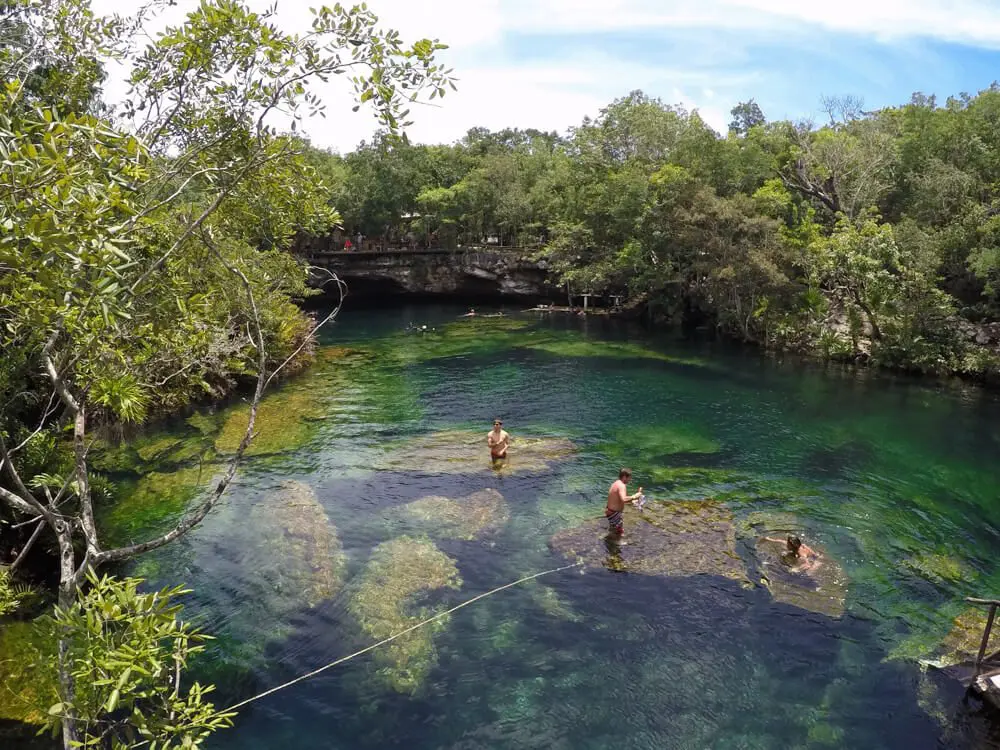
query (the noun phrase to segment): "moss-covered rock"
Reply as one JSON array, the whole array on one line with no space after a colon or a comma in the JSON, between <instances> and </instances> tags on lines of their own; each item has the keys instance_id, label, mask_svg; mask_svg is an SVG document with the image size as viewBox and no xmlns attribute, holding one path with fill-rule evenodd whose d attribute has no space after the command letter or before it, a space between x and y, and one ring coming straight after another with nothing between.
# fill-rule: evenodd
<instances>
[{"instance_id":1,"label":"moss-covered rock","mask_svg":"<svg viewBox=\"0 0 1000 750\"><path fill-rule=\"evenodd\" d=\"M575 526L589 520L603 519L603 505L596 497L588 501L582 498L564 497L543 497L538 502L538 509L548 527L554 529Z\"/></svg>"},{"instance_id":2,"label":"moss-covered rock","mask_svg":"<svg viewBox=\"0 0 1000 750\"><path fill-rule=\"evenodd\" d=\"M522 344L521 348L531 349L562 357L601 357L617 359L645 359L699 367L707 366L705 361L693 358L673 356L636 343L582 339L577 336L570 338L562 338L553 335L542 340Z\"/></svg>"},{"instance_id":3,"label":"moss-covered rock","mask_svg":"<svg viewBox=\"0 0 1000 750\"><path fill-rule=\"evenodd\" d=\"M316 397L301 383L295 383L266 394L259 405L255 425L255 437L246 451L247 456L279 453L295 449L306 443L312 434L309 419L316 411ZM227 410L225 419L215 441L215 449L223 454L234 454L245 434L249 412L249 405L241 405Z\"/></svg>"},{"instance_id":4,"label":"moss-covered rock","mask_svg":"<svg viewBox=\"0 0 1000 750\"><path fill-rule=\"evenodd\" d=\"M705 574L717 575L741 581L747 578L746 570L736 550L736 536L732 515L726 507L710 501L697 502L679 501L649 501L643 512L626 505L625 514L626 544L622 546L609 539L607 522L603 517L557 533L550 540L551 547L571 560L581 559L586 565L653 575L686 576Z\"/></svg>"},{"instance_id":5,"label":"moss-covered rock","mask_svg":"<svg viewBox=\"0 0 1000 750\"><path fill-rule=\"evenodd\" d=\"M473 473L493 467L506 473L531 473L545 471L558 461L566 459L576 451L576 446L569 439L559 438L531 437L519 435L512 436L507 459L493 464L486 443L486 431L462 430L447 430L416 437L399 444L376 462L376 469L448 474Z\"/></svg>"},{"instance_id":6,"label":"moss-covered rock","mask_svg":"<svg viewBox=\"0 0 1000 750\"><path fill-rule=\"evenodd\" d=\"M404 519L436 536L443 538L470 540L497 532L509 521L510 515L508 506L501 493L493 489L484 489L458 499L436 496L424 497L403 506L400 512Z\"/></svg>"},{"instance_id":7,"label":"moss-covered rock","mask_svg":"<svg viewBox=\"0 0 1000 750\"><path fill-rule=\"evenodd\" d=\"M343 586L346 570L346 558L336 530L310 487L302 482L290 480L283 483L278 492L268 500L253 506L247 517L247 526L263 533L259 553L253 563L260 578L277 592L276 609L283 611L304 605L312 607L335 596Z\"/></svg>"},{"instance_id":8,"label":"moss-covered rock","mask_svg":"<svg viewBox=\"0 0 1000 750\"><path fill-rule=\"evenodd\" d=\"M133 447L141 460L145 463L181 463L194 460L202 456L209 449L200 439L167 434L153 436L133 443Z\"/></svg>"},{"instance_id":9,"label":"moss-covered rock","mask_svg":"<svg viewBox=\"0 0 1000 750\"><path fill-rule=\"evenodd\" d=\"M661 425L647 425L618 430L614 435L614 439L598 448L608 455L620 459L627 464L638 460L683 453L708 454L717 452L720 448L719 443L692 426L678 423L665 423Z\"/></svg>"},{"instance_id":10,"label":"moss-covered rock","mask_svg":"<svg viewBox=\"0 0 1000 750\"><path fill-rule=\"evenodd\" d=\"M984 607L970 607L953 618L950 629L936 648L926 649L920 654L914 649L908 656L923 656L922 662L938 667L945 667L973 662L977 657L988 616L988 610ZM986 653L987 657L998 650L998 628L996 623Z\"/></svg>"},{"instance_id":11,"label":"moss-covered rock","mask_svg":"<svg viewBox=\"0 0 1000 750\"><path fill-rule=\"evenodd\" d=\"M114 544L126 543L142 537L164 531L181 516L191 502L206 488L211 486L216 474L216 466L189 466L166 472L153 471L134 481L121 482L115 493L115 501L110 505L98 508L97 520L109 543Z\"/></svg>"},{"instance_id":12,"label":"moss-covered rock","mask_svg":"<svg viewBox=\"0 0 1000 750\"><path fill-rule=\"evenodd\" d=\"M56 641L49 629L35 622L21 621L0 622L0 720L11 720L33 725L42 725L48 708L58 701L56 661Z\"/></svg>"},{"instance_id":13,"label":"moss-covered rock","mask_svg":"<svg viewBox=\"0 0 1000 750\"><path fill-rule=\"evenodd\" d=\"M477 316L458 320L444 325L399 332L374 342L365 342L386 358L399 364L406 365L459 356L486 355L513 348L523 341L527 329L534 325L531 321L507 316L486 318Z\"/></svg>"},{"instance_id":14,"label":"moss-covered rock","mask_svg":"<svg viewBox=\"0 0 1000 750\"><path fill-rule=\"evenodd\" d=\"M970 574L968 567L955 557L943 553L921 552L903 559L902 565L929 580L937 582L943 581L954 582L967 578Z\"/></svg>"},{"instance_id":15,"label":"moss-covered rock","mask_svg":"<svg viewBox=\"0 0 1000 750\"><path fill-rule=\"evenodd\" d=\"M528 591L533 603L548 616L555 619L573 622L580 622L583 618L580 614L564 601L555 589L550 586L536 582L529 583Z\"/></svg>"},{"instance_id":16,"label":"moss-covered rock","mask_svg":"<svg viewBox=\"0 0 1000 750\"><path fill-rule=\"evenodd\" d=\"M428 540L403 536L381 544L375 550L349 602L348 609L358 621L363 631L377 642L401 632L433 614L433 610L419 605L419 597L427 592L445 588L459 588L462 582L454 561ZM432 637L446 626L446 616L376 649L373 657L380 666L379 673L389 686L401 693L414 693L438 660Z\"/></svg>"},{"instance_id":17,"label":"moss-covered rock","mask_svg":"<svg viewBox=\"0 0 1000 750\"><path fill-rule=\"evenodd\" d=\"M766 585L775 600L837 619L843 615L848 588L848 578L839 564L827 554L821 554L820 560L807 570L797 571L786 564L782 558L786 545L762 538L757 541L756 549L761 568L762 583ZM812 541L809 545L819 552L823 550Z\"/></svg>"}]
</instances>

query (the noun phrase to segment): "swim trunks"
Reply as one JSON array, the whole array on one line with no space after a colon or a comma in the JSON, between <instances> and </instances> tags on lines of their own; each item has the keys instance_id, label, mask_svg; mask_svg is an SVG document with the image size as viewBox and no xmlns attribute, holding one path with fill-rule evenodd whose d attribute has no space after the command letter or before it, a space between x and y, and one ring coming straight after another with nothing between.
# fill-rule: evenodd
<instances>
[{"instance_id":1,"label":"swim trunks","mask_svg":"<svg viewBox=\"0 0 1000 750\"><path fill-rule=\"evenodd\" d=\"M606 508L606 515L609 525L609 531L621 536L624 532L623 521L623 513L621 510L613 511L609 508Z\"/></svg>"}]
</instances>

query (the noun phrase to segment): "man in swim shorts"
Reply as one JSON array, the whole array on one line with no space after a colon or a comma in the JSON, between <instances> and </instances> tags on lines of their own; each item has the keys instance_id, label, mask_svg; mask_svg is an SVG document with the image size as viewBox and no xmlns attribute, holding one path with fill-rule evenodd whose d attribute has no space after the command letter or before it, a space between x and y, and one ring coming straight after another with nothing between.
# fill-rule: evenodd
<instances>
[{"instance_id":1,"label":"man in swim shorts","mask_svg":"<svg viewBox=\"0 0 1000 750\"><path fill-rule=\"evenodd\" d=\"M487 443L490 450L492 460L496 461L507 457L507 452L509 445L510 437L508 433L502 429L503 422L499 419L494 419L493 428L487 435Z\"/></svg>"},{"instance_id":2,"label":"man in swim shorts","mask_svg":"<svg viewBox=\"0 0 1000 750\"><path fill-rule=\"evenodd\" d=\"M619 473L619 477L611 486L608 493L607 505L605 514L608 520L610 534L620 538L624 535L623 516L623 510L626 503L636 500L642 493L641 487L632 495L627 495L626 487L631 478L631 470L627 468L622 468Z\"/></svg>"}]
</instances>

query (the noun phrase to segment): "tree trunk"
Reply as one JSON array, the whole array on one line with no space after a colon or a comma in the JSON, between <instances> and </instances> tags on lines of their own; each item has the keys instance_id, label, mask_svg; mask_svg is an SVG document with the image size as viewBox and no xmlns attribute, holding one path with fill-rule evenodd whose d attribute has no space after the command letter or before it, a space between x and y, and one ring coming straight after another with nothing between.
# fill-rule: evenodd
<instances>
[{"instance_id":1,"label":"tree trunk","mask_svg":"<svg viewBox=\"0 0 1000 750\"><path fill-rule=\"evenodd\" d=\"M64 521L59 521L55 529L60 550L60 562L59 607L65 609L71 607L75 602L77 594L76 572L71 530ZM60 700L66 705L71 705L75 699L75 684L70 661L70 634L64 630L60 634L58 646L58 664ZM63 748L69 750L78 747L80 740L75 711L70 709L64 710L62 722Z\"/></svg>"}]
</instances>

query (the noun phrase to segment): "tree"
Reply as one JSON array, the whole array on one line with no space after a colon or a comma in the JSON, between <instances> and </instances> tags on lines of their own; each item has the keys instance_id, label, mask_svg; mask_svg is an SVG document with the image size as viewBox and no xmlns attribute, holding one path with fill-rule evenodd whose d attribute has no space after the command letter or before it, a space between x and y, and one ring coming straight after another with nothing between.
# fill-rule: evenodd
<instances>
[{"instance_id":1,"label":"tree","mask_svg":"<svg viewBox=\"0 0 1000 750\"><path fill-rule=\"evenodd\" d=\"M208 637L180 619L183 607L174 600L189 592L178 586L147 593L140 592L141 579L119 580L89 573L87 592L67 608L57 607L50 623L68 645L65 658L76 688L72 695L49 708L48 713L53 729L58 732L62 718L73 714L80 729L83 747L106 748L131 748L147 742L156 747L198 747L212 732L232 725L233 712L219 712L207 698L214 688L195 682L185 686L182 679L190 658L203 650Z\"/></svg>"},{"instance_id":2,"label":"tree","mask_svg":"<svg viewBox=\"0 0 1000 750\"><path fill-rule=\"evenodd\" d=\"M731 113L732 119L729 125L729 131L738 136L745 136L752 128L766 124L766 119L761 109L754 99L752 98L747 101L739 103L731 109Z\"/></svg>"},{"instance_id":3,"label":"tree","mask_svg":"<svg viewBox=\"0 0 1000 750\"><path fill-rule=\"evenodd\" d=\"M297 230L327 227L336 219L325 191L299 156L300 141L279 133L271 120L278 111L290 117L294 130L304 113L323 113L323 104L308 86L332 75L349 74L360 104L370 103L390 133L406 125L407 103L425 96L441 96L451 80L433 57L444 45L423 39L406 48L395 32L379 28L377 18L363 7L316 10L311 32L301 37L283 33L272 24L273 10L259 15L237 0L206 0L185 19L136 52L147 14L141 11L134 22L94 18L86 0L21 0L17 7L28 28L44 30L45 49L16 54L5 48L0 139L5 168L0 176L0 317L5 353L27 363L18 376L33 386L27 392L7 390L0 439L0 503L21 521L33 521L53 535L59 551L59 607L71 612L88 571L171 543L198 525L225 493L253 436L257 405L266 386L309 345L315 331L302 326L285 342L291 297L305 294L306 271L282 251ZM117 422L138 422L212 387L211 378L249 375L255 384L246 431L234 458L211 494L166 534L121 548L104 548L95 522L88 452L93 428ZM110 119L49 104L29 87L48 50L57 50L67 92L95 84L90 63L102 53L132 66L130 95ZM64 621L58 630L63 740L67 748L81 741L69 626ZM67 427L72 431L72 460L64 474L26 473L31 445ZM13 420L14 413L33 419L27 426ZM128 132L113 123L133 123Z\"/></svg>"}]
</instances>

